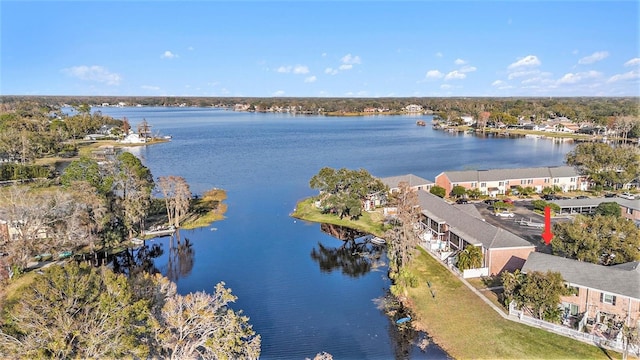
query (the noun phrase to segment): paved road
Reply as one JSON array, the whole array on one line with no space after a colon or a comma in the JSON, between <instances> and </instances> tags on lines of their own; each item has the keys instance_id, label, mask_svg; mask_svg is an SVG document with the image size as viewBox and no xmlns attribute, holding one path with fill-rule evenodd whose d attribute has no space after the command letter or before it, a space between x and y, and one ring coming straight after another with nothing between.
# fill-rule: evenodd
<instances>
[{"instance_id":1,"label":"paved road","mask_svg":"<svg viewBox=\"0 0 640 360\"><path fill-rule=\"evenodd\" d=\"M482 202L474 203L474 204L486 222L511 232L519 236L528 241L535 246L538 252L551 253L551 246L545 245L541 235L544 229L542 228L536 228L520 225L517 221L524 219L539 223L544 223L544 216L533 212L533 208L530 200L518 200L514 202L515 207L511 210L516 216L512 218L507 218L495 216L493 211L489 209L489 205ZM551 222L568 221L566 217L552 218Z\"/></svg>"}]
</instances>

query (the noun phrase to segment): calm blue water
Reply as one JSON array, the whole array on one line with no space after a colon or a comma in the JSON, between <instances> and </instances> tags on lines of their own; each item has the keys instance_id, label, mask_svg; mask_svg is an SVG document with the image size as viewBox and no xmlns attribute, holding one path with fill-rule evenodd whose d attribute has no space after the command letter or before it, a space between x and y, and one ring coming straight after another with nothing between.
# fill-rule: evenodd
<instances>
[{"instance_id":1,"label":"calm blue water","mask_svg":"<svg viewBox=\"0 0 640 360\"><path fill-rule=\"evenodd\" d=\"M482 138L471 135L456 135L416 126L417 117L404 116L356 117L294 117L289 115L241 113L216 109L192 108L101 108L101 112L120 119L126 116L134 128L144 117L152 126L152 131L174 136L170 143L129 149L150 168L154 176L177 175L186 178L195 194L217 187L228 191L226 220L214 223L215 232L209 228L180 232L193 244L191 256L170 257L168 238L155 239L166 252L156 260L156 265L164 274L171 273L180 293L205 290L210 292L218 281L224 281L239 299L233 308L242 309L262 338L262 359L303 359L325 350L337 359L442 358L447 355L432 343L425 352L407 345L398 335L393 324L377 307L375 301L385 294L389 284L384 267L361 276L349 276L338 270L324 272L310 254L321 247L337 249L344 243L320 231L320 225L297 221L289 216L298 200L316 194L308 187L309 179L323 167L365 169L375 176L383 177L411 173L432 180L441 172L448 170L562 165L565 154L573 148L573 144L541 139Z\"/></svg>"}]
</instances>

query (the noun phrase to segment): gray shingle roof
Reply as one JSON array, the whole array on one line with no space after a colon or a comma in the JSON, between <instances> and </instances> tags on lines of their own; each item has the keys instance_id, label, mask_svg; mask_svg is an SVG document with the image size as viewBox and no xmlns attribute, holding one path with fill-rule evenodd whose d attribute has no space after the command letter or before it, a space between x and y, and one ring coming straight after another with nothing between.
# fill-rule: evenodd
<instances>
[{"instance_id":1,"label":"gray shingle roof","mask_svg":"<svg viewBox=\"0 0 640 360\"><path fill-rule=\"evenodd\" d=\"M453 183L459 182L488 181L496 181L518 179L552 178L571 177L577 177L578 173L573 167L567 166L557 166L555 167L514 168L500 169L476 170L454 171L449 171L443 172L449 179Z\"/></svg>"},{"instance_id":2,"label":"gray shingle roof","mask_svg":"<svg viewBox=\"0 0 640 360\"><path fill-rule=\"evenodd\" d=\"M547 271L559 272L565 281L571 284L586 287L624 296L640 299L640 266L638 261L611 266L606 266L564 258L557 256L534 252L529 255L522 269L523 272L534 271L546 272Z\"/></svg>"},{"instance_id":3,"label":"gray shingle roof","mask_svg":"<svg viewBox=\"0 0 640 360\"><path fill-rule=\"evenodd\" d=\"M599 198L577 199L569 199L555 200L549 201L556 204L562 208L568 207L591 206L597 206L602 203L614 202L622 206L636 210L640 210L640 200L631 200L625 199L618 197L612 198Z\"/></svg>"},{"instance_id":4,"label":"gray shingle roof","mask_svg":"<svg viewBox=\"0 0 640 360\"><path fill-rule=\"evenodd\" d=\"M486 222L480 218L472 215L458 207L448 203L441 198L425 191L417 191L418 199L422 212L427 216L437 221L447 223L450 227L452 232L456 233L469 243L476 245L481 245L487 249L518 247L535 247L527 241L514 234L494 226Z\"/></svg>"},{"instance_id":5,"label":"gray shingle roof","mask_svg":"<svg viewBox=\"0 0 640 360\"><path fill-rule=\"evenodd\" d=\"M410 187L433 184L433 182L429 180L420 177L412 174L405 174L407 175L394 176L390 177L380 178L383 183L391 188L397 188L401 182L405 182L409 184Z\"/></svg>"}]
</instances>

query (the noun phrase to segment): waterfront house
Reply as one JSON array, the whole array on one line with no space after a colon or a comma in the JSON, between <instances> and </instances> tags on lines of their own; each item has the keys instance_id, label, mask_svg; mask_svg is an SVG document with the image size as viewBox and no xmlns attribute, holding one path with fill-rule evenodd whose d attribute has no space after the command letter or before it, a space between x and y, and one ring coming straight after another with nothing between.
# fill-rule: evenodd
<instances>
[{"instance_id":1,"label":"waterfront house","mask_svg":"<svg viewBox=\"0 0 640 360\"><path fill-rule=\"evenodd\" d=\"M383 183L389 187L391 193L398 192L400 183L404 182L413 190L422 190L429 191L434 184L432 181L423 178L412 174L405 174L407 175L394 176L390 177L380 178Z\"/></svg>"},{"instance_id":2,"label":"waterfront house","mask_svg":"<svg viewBox=\"0 0 640 360\"><path fill-rule=\"evenodd\" d=\"M132 133L127 135L124 139L120 140L121 143L130 144L139 144L146 143L146 139L135 133Z\"/></svg>"},{"instance_id":3,"label":"waterfront house","mask_svg":"<svg viewBox=\"0 0 640 360\"><path fill-rule=\"evenodd\" d=\"M423 107L421 105L411 104L405 107L406 112L409 113L420 113L423 111Z\"/></svg>"},{"instance_id":4,"label":"waterfront house","mask_svg":"<svg viewBox=\"0 0 640 360\"><path fill-rule=\"evenodd\" d=\"M420 223L422 246L435 254L448 265L454 266L457 254L468 246L477 246L482 249L483 259L481 268L462 275L466 277L474 277L500 274L504 271L513 271L522 267L529 254L535 250L535 246L511 232L494 226L484 221L477 212L468 211L465 206L452 205L441 198L423 190L417 191L422 218Z\"/></svg>"},{"instance_id":5,"label":"waterfront house","mask_svg":"<svg viewBox=\"0 0 640 360\"><path fill-rule=\"evenodd\" d=\"M619 340L621 325L634 326L640 325L640 262L636 261L612 266L605 266L536 252L530 254L522 269L523 273L534 271L545 272L550 271L560 273L572 293L562 297L560 306L564 309L563 324L610 339Z\"/></svg>"},{"instance_id":6,"label":"waterfront house","mask_svg":"<svg viewBox=\"0 0 640 360\"><path fill-rule=\"evenodd\" d=\"M567 166L559 166L555 167L547 167L479 170L451 171L445 171L436 176L435 180L435 184L444 188L449 195L455 185L463 186L467 189L479 189L483 195L495 196L499 194L507 194L518 186L525 187L533 187L537 192L541 192L545 187L550 187L557 186L563 191L586 190L588 185L587 179L579 175L573 167Z\"/></svg>"}]
</instances>

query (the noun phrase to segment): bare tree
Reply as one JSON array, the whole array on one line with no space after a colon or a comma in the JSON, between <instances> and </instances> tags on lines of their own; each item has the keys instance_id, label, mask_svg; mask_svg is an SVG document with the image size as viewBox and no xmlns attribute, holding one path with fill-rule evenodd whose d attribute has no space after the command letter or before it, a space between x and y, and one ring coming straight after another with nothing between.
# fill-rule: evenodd
<instances>
[{"instance_id":1,"label":"bare tree","mask_svg":"<svg viewBox=\"0 0 640 360\"><path fill-rule=\"evenodd\" d=\"M176 295L168 299L162 311L160 322L159 342L165 351L165 355L173 359L257 359L260 354L260 336L256 334L248 323L248 318L229 308L228 304L236 300L230 289L226 289L223 282L216 285L215 292L211 295L201 292L191 293L185 296Z\"/></svg>"},{"instance_id":2,"label":"bare tree","mask_svg":"<svg viewBox=\"0 0 640 360\"><path fill-rule=\"evenodd\" d=\"M406 182L399 183L399 190L395 195L395 200L397 208L397 216L395 220L395 226L386 233L389 246L389 255L390 266L392 271L400 271L402 267L409 263L414 254L419 242L418 232L416 228L420 218L420 209L418 203L418 198L415 190L411 189Z\"/></svg>"},{"instance_id":3,"label":"bare tree","mask_svg":"<svg viewBox=\"0 0 640 360\"><path fill-rule=\"evenodd\" d=\"M158 186L164 198L169 224L178 228L181 221L188 212L192 196L189 186L185 179L179 176L162 176L158 178Z\"/></svg>"},{"instance_id":4,"label":"bare tree","mask_svg":"<svg viewBox=\"0 0 640 360\"><path fill-rule=\"evenodd\" d=\"M22 269L26 268L30 257L45 251L50 247L49 240L50 233L58 219L55 214L60 208L51 206L49 199L50 195L43 193L35 193L25 187L15 185L0 194L0 218L6 221L9 228L9 238L0 243L0 248L9 254L9 263L17 265Z\"/></svg>"}]
</instances>

